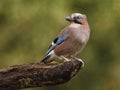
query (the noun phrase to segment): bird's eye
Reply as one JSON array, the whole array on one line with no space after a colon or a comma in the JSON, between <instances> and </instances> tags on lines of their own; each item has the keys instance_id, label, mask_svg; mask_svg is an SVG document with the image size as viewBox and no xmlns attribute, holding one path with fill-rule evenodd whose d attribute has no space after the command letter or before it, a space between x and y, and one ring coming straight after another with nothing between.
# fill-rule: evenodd
<instances>
[{"instance_id":1,"label":"bird's eye","mask_svg":"<svg viewBox=\"0 0 120 90\"><path fill-rule=\"evenodd\" d=\"M78 19L80 19L80 16L75 17Z\"/></svg>"}]
</instances>

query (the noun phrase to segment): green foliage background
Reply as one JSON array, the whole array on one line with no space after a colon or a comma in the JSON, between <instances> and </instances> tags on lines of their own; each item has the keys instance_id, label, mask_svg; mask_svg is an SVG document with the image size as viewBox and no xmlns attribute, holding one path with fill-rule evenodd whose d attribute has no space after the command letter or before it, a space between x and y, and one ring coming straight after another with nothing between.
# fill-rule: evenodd
<instances>
[{"instance_id":1,"label":"green foliage background","mask_svg":"<svg viewBox=\"0 0 120 90\"><path fill-rule=\"evenodd\" d=\"M78 12L86 14L91 28L91 36L87 46L82 53L77 56L83 59L85 63L84 69L75 76L72 80L65 84L56 86L40 88L28 89L23 89L26 90L81 90L120 90L120 0L51 0L0 0L0 66L1 68L13 65L27 63L40 61L46 52L49 45L63 27L69 24L64 18L74 12Z\"/></svg>"}]
</instances>

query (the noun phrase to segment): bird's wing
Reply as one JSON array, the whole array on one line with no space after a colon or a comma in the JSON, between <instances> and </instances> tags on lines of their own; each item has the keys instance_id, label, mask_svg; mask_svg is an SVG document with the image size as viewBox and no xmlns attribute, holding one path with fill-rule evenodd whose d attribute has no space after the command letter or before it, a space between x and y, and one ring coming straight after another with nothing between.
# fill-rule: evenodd
<instances>
[{"instance_id":1,"label":"bird's wing","mask_svg":"<svg viewBox=\"0 0 120 90\"><path fill-rule=\"evenodd\" d=\"M66 35L62 36L58 36L60 37L54 39L54 40L51 44L45 56L41 61L41 62L45 62L51 55L52 57L53 52L52 51L54 50L57 45L59 45L65 41L68 36Z\"/></svg>"},{"instance_id":2,"label":"bird's wing","mask_svg":"<svg viewBox=\"0 0 120 90\"><path fill-rule=\"evenodd\" d=\"M54 39L54 40L51 44L46 54L47 55L53 50L54 50L57 45L59 45L65 41L65 39L69 36L65 35L64 36L60 36Z\"/></svg>"}]
</instances>

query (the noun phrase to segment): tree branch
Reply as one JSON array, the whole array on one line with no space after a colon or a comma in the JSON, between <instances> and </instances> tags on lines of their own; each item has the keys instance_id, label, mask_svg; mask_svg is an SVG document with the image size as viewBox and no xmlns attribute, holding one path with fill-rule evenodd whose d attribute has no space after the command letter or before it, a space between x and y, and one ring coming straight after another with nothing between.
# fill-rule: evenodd
<instances>
[{"instance_id":1,"label":"tree branch","mask_svg":"<svg viewBox=\"0 0 120 90\"><path fill-rule=\"evenodd\" d=\"M26 88L35 87L41 87L45 86L54 85L62 84L68 81L74 76L77 75L75 74L79 71L84 64L82 60L81 62L81 59L76 58L72 58L71 61L67 62L60 63L56 63L44 64L39 62L37 63L33 63L21 65L12 66L7 68L3 69L0 70L0 90L13 90Z\"/></svg>"}]
</instances>

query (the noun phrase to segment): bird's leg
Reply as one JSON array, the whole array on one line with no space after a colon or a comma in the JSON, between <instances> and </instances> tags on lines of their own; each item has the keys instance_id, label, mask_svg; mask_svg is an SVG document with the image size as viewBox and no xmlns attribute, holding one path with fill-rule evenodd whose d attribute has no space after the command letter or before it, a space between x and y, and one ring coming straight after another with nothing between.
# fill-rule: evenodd
<instances>
[{"instance_id":1,"label":"bird's leg","mask_svg":"<svg viewBox=\"0 0 120 90\"><path fill-rule=\"evenodd\" d=\"M82 59L76 57L72 55L71 54L71 58L76 59L82 62L83 62Z\"/></svg>"},{"instance_id":2,"label":"bird's leg","mask_svg":"<svg viewBox=\"0 0 120 90\"><path fill-rule=\"evenodd\" d=\"M61 54L60 59L64 60L64 62L69 61L71 60L67 58L66 57L62 55Z\"/></svg>"},{"instance_id":3,"label":"bird's leg","mask_svg":"<svg viewBox=\"0 0 120 90\"><path fill-rule=\"evenodd\" d=\"M74 56L72 55L69 57L76 59L78 59Z\"/></svg>"}]
</instances>

